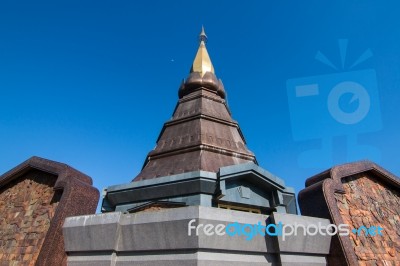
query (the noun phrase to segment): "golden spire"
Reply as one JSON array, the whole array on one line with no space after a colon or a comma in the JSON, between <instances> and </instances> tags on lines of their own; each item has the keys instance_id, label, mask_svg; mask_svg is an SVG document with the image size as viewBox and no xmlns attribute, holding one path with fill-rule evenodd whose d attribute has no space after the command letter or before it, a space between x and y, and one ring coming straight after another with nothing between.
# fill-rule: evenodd
<instances>
[{"instance_id":1,"label":"golden spire","mask_svg":"<svg viewBox=\"0 0 400 266\"><path fill-rule=\"evenodd\" d=\"M202 25L202 30L199 37L200 41L200 44L196 55L191 69L190 73L195 72L199 72L202 78L204 76L206 72L210 72L215 74L213 66L207 51L205 44L207 40L207 37L204 30L204 28Z\"/></svg>"}]
</instances>

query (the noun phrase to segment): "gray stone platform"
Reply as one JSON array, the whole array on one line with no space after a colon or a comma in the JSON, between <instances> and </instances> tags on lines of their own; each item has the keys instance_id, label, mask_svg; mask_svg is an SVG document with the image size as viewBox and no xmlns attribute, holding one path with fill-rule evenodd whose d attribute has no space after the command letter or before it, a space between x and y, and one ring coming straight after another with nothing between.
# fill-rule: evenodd
<instances>
[{"instance_id":1,"label":"gray stone platform","mask_svg":"<svg viewBox=\"0 0 400 266\"><path fill-rule=\"evenodd\" d=\"M68 265L74 266L87 265L101 266L106 265L163 266L168 265L181 266L192 265L227 265L231 266L270 265L326 265L326 257L329 251L331 237L322 235L310 236L299 235L288 237L284 240L280 237L255 235L251 240L246 240L246 236L215 235L207 235L202 229L197 236L194 229L188 236L188 223L194 219L193 226L200 224L225 225L236 222L240 224L256 224L260 221L262 225L281 222L285 224L328 224L329 220L281 213L274 213L270 215L265 215L200 206L185 207L149 212L141 212L128 214L119 212L72 217L66 219L63 229L65 244L65 249L68 255Z\"/></svg>"},{"instance_id":2,"label":"gray stone platform","mask_svg":"<svg viewBox=\"0 0 400 266\"><path fill-rule=\"evenodd\" d=\"M293 188L286 186L283 180L257 165L253 163L245 163L241 164L221 167L217 173L202 171L196 171L144 180L132 182L126 184L109 186L104 192L102 207L102 212L128 211L150 203L156 201L160 201L178 203L189 206L194 206L199 205L209 207L217 207L218 204L224 204L237 205L260 209L264 213L270 213L274 211L285 213L297 214L296 200Z\"/></svg>"}]
</instances>

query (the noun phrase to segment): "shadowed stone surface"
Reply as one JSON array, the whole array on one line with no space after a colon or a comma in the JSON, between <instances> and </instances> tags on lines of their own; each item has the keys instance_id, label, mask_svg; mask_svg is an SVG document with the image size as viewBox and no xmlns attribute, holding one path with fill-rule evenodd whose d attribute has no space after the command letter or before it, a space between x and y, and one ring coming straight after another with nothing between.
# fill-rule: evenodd
<instances>
[{"instance_id":1,"label":"shadowed stone surface","mask_svg":"<svg viewBox=\"0 0 400 266\"><path fill-rule=\"evenodd\" d=\"M96 209L99 196L98 190L93 187L91 178L76 170L64 164L36 157L32 157L0 177L0 257L1 265L66 265L66 256L62 233L62 227L65 218L70 216L94 213Z\"/></svg>"}]
</instances>

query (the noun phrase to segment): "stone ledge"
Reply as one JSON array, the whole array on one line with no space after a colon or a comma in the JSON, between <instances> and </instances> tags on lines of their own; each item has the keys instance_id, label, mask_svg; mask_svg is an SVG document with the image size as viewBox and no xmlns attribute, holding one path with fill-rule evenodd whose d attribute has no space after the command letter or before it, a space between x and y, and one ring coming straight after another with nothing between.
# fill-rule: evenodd
<instances>
[{"instance_id":1,"label":"stone ledge","mask_svg":"<svg viewBox=\"0 0 400 266\"><path fill-rule=\"evenodd\" d=\"M85 262L94 260L99 263L95 266L104 265L228 265L279 265L280 258L289 261L298 256L297 265L325 265L325 256L329 253L330 237L318 237L318 245L314 244L310 245L311 238L302 236L293 237L288 241L283 241L277 237L256 235L252 240L246 240L244 236L215 235L207 236L202 229L197 236L194 229L188 236L188 222L195 218L194 226L200 223L216 225L237 222L241 224L256 224L260 222L264 225L273 221L296 222L306 224L329 223L329 220L274 213L274 217L264 215L200 206L185 207L151 212L141 212L132 214L112 213L67 218L64 225L65 244L69 265L89 265Z\"/></svg>"}]
</instances>

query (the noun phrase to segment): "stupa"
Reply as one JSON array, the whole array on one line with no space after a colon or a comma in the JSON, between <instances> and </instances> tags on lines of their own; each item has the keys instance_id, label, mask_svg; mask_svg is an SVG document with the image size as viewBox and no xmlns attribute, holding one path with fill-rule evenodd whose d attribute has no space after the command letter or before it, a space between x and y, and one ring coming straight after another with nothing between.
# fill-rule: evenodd
<instances>
[{"instance_id":1,"label":"stupa","mask_svg":"<svg viewBox=\"0 0 400 266\"><path fill-rule=\"evenodd\" d=\"M237 122L233 120L225 98L226 94L222 81L218 79L206 47L207 37L203 27L199 37L199 46L190 70L189 76L182 82L178 91L179 99L171 119L165 123L158 138L156 147L148 153L142 170L130 183L107 187L102 206L103 212L116 211L125 211L134 212L157 208L167 208L194 205L232 209L268 214L274 211L289 213L296 213L296 203L293 189L286 186L283 180L265 170L258 165L255 155L247 148L245 139Z\"/></svg>"}]
</instances>

